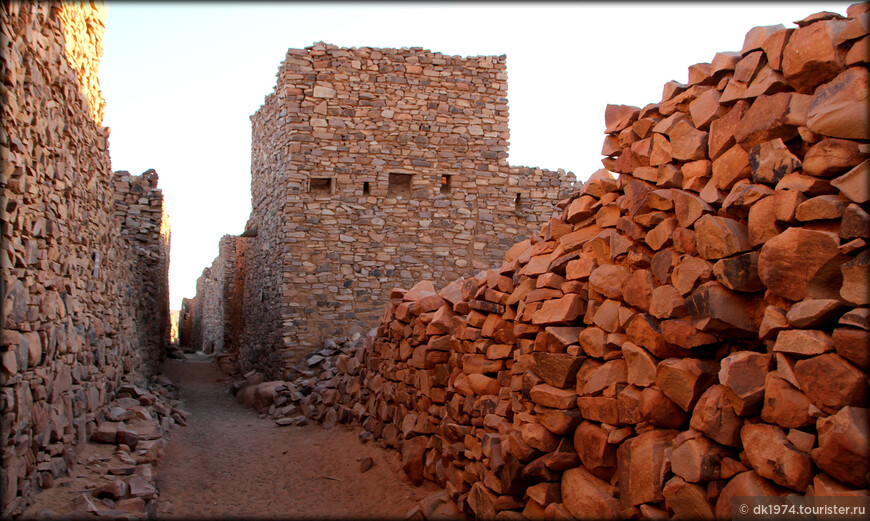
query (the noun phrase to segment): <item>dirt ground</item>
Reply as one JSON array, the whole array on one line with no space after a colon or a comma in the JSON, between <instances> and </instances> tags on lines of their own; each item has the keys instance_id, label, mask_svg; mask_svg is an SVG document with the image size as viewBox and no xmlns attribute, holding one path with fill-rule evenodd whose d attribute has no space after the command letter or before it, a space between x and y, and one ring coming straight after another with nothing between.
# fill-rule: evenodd
<instances>
[{"instance_id":1,"label":"dirt ground","mask_svg":"<svg viewBox=\"0 0 870 521\"><path fill-rule=\"evenodd\" d=\"M171 519L404 519L417 502L437 489L412 486L403 475L397 452L386 452L373 443L362 444L358 438L359 427L338 426L330 431L317 424L302 427L280 426L237 403L228 390L227 379L213 361L167 360L162 367L163 372L179 387L183 408L190 413L187 426L176 426L169 433L164 455L154 469L159 494L157 518ZM54 487L41 492L19 518L24 519L66 519L80 515L73 512L82 506L82 497L106 478L102 473L112 456L114 445L87 443L79 456L71 475L57 479ZM360 472L361 460L366 457L373 458L374 466L365 473Z\"/></svg>"},{"instance_id":2,"label":"dirt ground","mask_svg":"<svg viewBox=\"0 0 870 521\"><path fill-rule=\"evenodd\" d=\"M238 404L229 393L224 378L214 362L167 360L162 370L180 389L183 406L190 412L189 425L173 429L163 458L157 468L157 480L160 497L159 517L168 519L219 518L273 519L314 518L347 519L353 518L404 519L416 502L432 492L399 479L395 469L395 453L386 453L373 443L363 444L357 439L359 428L337 427L329 431L318 425L279 427L272 420L259 418L257 413ZM372 457L376 465L365 473L360 473L360 460L367 456Z\"/></svg>"}]
</instances>

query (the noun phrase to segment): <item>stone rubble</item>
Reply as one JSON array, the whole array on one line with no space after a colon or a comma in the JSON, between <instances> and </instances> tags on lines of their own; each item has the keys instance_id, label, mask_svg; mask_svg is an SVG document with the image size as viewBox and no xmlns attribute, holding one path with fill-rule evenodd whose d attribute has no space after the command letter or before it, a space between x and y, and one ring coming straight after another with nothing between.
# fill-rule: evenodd
<instances>
[{"instance_id":1,"label":"stone rubble","mask_svg":"<svg viewBox=\"0 0 870 521\"><path fill-rule=\"evenodd\" d=\"M126 384L120 387L115 399L99 409L98 426L87 443L111 447L111 452L95 448L94 454L76 468L76 474L83 472L87 479L83 491L65 511L57 512L41 507L42 496L37 496L36 500L23 515L53 518L87 518L142 519L155 517L159 511L164 512L172 507L165 504L157 505L161 500L157 487L157 465L163 455L166 442L165 436L172 427L187 424L188 413L181 408L177 388L161 374L151 382L142 379L139 385Z\"/></svg>"},{"instance_id":2,"label":"stone rubble","mask_svg":"<svg viewBox=\"0 0 870 521\"><path fill-rule=\"evenodd\" d=\"M689 68L689 82L665 84L662 101L642 107L607 106L604 167L559 205L561 216L546 221L538 233L508 249L502 265L436 288L429 280L392 292L380 326L332 359L334 346L307 359L318 370L274 393L288 400L270 405L278 415L307 406L300 416L331 422L351 416L365 428L361 436L401 452L403 470L413 483L434 482L444 489L425 506L419 505L409 517L429 520L442 505L483 519L681 517L730 519L732 497L743 495L868 495L870 472L867 387L868 203L867 60L850 51L867 40L868 3L852 5L845 16L811 15L789 30L782 26L752 28L740 52L722 53ZM357 379L337 366L348 359L361 361Z\"/></svg>"}]
</instances>

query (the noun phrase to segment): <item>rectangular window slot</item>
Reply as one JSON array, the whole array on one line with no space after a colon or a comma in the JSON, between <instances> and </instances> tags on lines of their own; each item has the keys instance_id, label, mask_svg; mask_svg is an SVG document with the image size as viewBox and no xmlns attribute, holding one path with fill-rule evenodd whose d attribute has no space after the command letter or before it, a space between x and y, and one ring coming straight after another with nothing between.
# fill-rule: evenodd
<instances>
[{"instance_id":1,"label":"rectangular window slot","mask_svg":"<svg viewBox=\"0 0 870 521\"><path fill-rule=\"evenodd\" d=\"M442 175L441 178L440 193L445 194L450 193L451 189L451 175Z\"/></svg>"},{"instance_id":2,"label":"rectangular window slot","mask_svg":"<svg viewBox=\"0 0 870 521\"><path fill-rule=\"evenodd\" d=\"M366 182L363 182L363 195L368 195L370 192L370 185L368 181L364 181Z\"/></svg>"},{"instance_id":3,"label":"rectangular window slot","mask_svg":"<svg viewBox=\"0 0 870 521\"><path fill-rule=\"evenodd\" d=\"M313 177L309 179L309 193L317 195L329 195L333 193L333 178L315 178Z\"/></svg>"},{"instance_id":4,"label":"rectangular window slot","mask_svg":"<svg viewBox=\"0 0 870 521\"><path fill-rule=\"evenodd\" d=\"M410 197L412 184L412 174L400 173L389 173L389 179L388 192L390 195L394 195Z\"/></svg>"},{"instance_id":5,"label":"rectangular window slot","mask_svg":"<svg viewBox=\"0 0 870 521\"><path fill-rule=\"evenodd\" d=\"M523 213L522 203L521 198L521 194L517 192L515 199L514 204L515 202L515 213L519 214Z\"/></svg>"}]
</instances>

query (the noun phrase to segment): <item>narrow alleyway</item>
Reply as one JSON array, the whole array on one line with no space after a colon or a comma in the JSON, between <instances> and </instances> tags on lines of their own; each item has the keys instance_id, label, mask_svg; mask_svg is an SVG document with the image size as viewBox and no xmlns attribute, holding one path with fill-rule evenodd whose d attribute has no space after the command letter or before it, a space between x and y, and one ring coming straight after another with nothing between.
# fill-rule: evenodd
<instances>
[{"instance_id":1,"label":"narrow alleyway","mask_svg":"<svg viewBox=\"0 0 870 521\"><path fill-rule=\"evenodd\" d=\"M299 427L280 427L270 420L258 418L257 413L238 404L226 390L225 379L214 362L167 360L162 369L179 387L184 406L190 412L189 425L172 429L166 451L158 467L158 486L161 498L160 517L189 519L196 518L279 518L404 518L417 500L427 495L427 491L399 480L388 462L389 455L373 444L362 444L357 438L358 429L343 427L327 430L318 425ZM365 473L360 472L360 458L372 457L376 465Z\"/></svg>"}]
</instances>

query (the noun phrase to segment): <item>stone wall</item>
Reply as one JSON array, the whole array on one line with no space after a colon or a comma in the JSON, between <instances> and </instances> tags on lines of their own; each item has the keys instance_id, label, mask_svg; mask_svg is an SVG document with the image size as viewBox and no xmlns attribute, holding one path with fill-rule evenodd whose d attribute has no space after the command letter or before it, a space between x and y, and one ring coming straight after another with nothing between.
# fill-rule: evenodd
<instances>
[{"instance_id":1,"label":"stone wall","mask_svg":"<svg viewBox=\"0 0 870 521\"><path fill-rule=\"evenodd\" d=\"M202 274L197 280L196 299L184 299L182 313L189 325L191 339L182 343L182 347L192 347L205 353L221 353L229 350L238 351L238 339L241 329L240 323L241 311L237 304L234 309L232 303L239 298L239 292L244 290L244 265L237 267L237 245L246 242L244 238L225 234L219 242L219 253L210 267L204 269Z\"/></svg>"},{"instance_id":2,"label":"stone wall","mask_svg":"<svg viewBox=\"0 0 870 521\"><path fill-rule=\"evenodd\" d=\"M170 344L171 326L170 322L168 278L170 241L169 218L164 207L162 190L157 188L159 175L151 169L138 176L134 176L125 171L115 172L113 176L115 215L116 223L120 224L120 236L126 240L133 255L134 268L125 287L133 315L124 314L124 318L130 318L137 325L138 337L134 339L133 345L138 346L142 354L150 358L144 361L143 368L156 368L166 346Z\"/></svg>"},{"instance_id":3,"label":"stone wall","mask_svg":"<svg viewBox=\"0 0 870 521\"><path fill-rule=\"evenodd\" d=\"M847 14L817 13L797 22L798 28L756 27L746 35L741 51L715 54L711 62L690 66L688 84L667 83L661 101L643 107L607 106L604 162L618 177L603 169L559 205L562 215L545 222L538 233L508 249L501 265L437 289L427 280L393 292L381 324L365 350L350 349L336 356L328 381L296 383L269 384L284 399L269 412L304 414L321 421L355 417L383 444L401 450L404 470L414 482L433 481L446 491L420 506L423 519L457 508L484 519L658 518L731 519L732 498L743 496L861 496L865 505L870 476L867 385L870 303L868 276L870 225L867 20L868 3L852 6ZM323 355L308 360L316 374Z\"/></svg>"},{"instance_id":4,"label":"stone wall","mask_svg":"<svg viewBox=\"0 0 870 521\"><path fill-rule=\"evenodd\" d=\"M161 354L164 335L168 336L166 264L168 260L168 223L162 211L162 196L151 184L134 200L129 197L141 180L113 177L108 152L108 130L100 125L104 102L97 81L106 12L91 3L9 2L0 8L3 47L1 53L3 92L0 144L0 183L2 187L2 239L0 292L3 296L0 385L0 459L0 492L4 515L19 512L39 488L48 486L75 461L75 451L95 427L101 406L109 402L122 383L152 371Z\"/></svg>"},{"instance_id":5,"label":"stone wall","mask_svg":"<svg viewBox=\"0 0 870 521\"><path fill-rule=\"evenodd\" d=\"M451 57L417 48L405 49L340 48L320 43L305 49L290 49L279 70L277 86L252 119L252 212L245 288L243 344L251 349L247 358L254 364L277 375L328 336L363 331L376 323L393 285L422 278L445 282L490 266L515 242L528 237L553 211L555 203L573 183L573 174L507 164L509 131L505 56ZM197 295L197 309L205 305Z\"/></svg>"}]
</instances>

